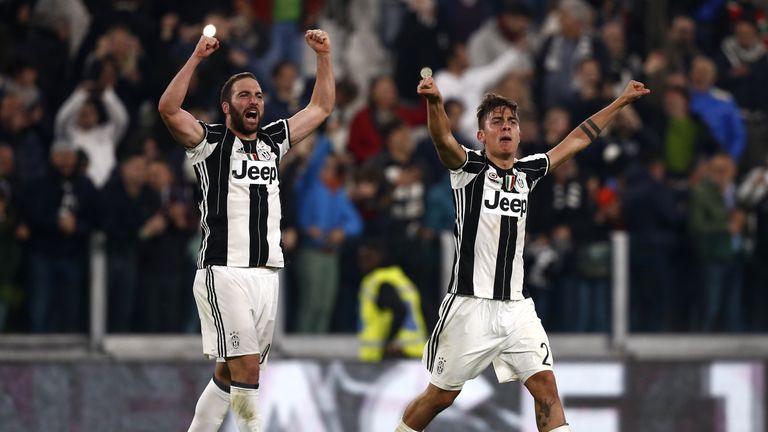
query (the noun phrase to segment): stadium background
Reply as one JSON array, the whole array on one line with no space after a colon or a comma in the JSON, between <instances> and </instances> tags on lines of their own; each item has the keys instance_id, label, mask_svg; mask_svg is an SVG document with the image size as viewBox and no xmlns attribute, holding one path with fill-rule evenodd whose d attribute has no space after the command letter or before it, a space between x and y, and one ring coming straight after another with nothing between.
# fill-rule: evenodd
<instances>
[{"instance_id":1,"label":"stadium background","mask_svg":"<svg viewBox=\"0 0 768 432\"><path fill-rule=\"evenodd\" d=\"M282 316L269 368L263 378L266 431L390 431L406 402L424 386L425 374L417 361L388 360L380 364L357 363L357 247L365 239L387 237L394 261L404 267L420 290L426 321L432 326L450 262L452 211L450 192L424 129L425 112L414 92L421 66L452 73L456 115L455 133L471 146L472 95L488 89L513 98L521 105L521 155L546 150L585 117L608 102L630 77L646 82L654 94L623 115L589 150L542 181L533 194L526 253L528 286L550 335L567 414L577 431L765 431L768 281L768 91L763 83L768 75L766 4L762 1L622 1L322 0L205 2L201 1L0 0L0 400L0 431L130 431L185 430L212 365L201 360L197 318L190 291L199 236L193 174L156 115L157 98L194 46L205 23L215 23L223 47L200 67L184 107L210 123L222 119L216 101L225 77L245 69L256 73L267 94L266 119L288 116L306 103L315 65L300 36L305 28L322 28L332 35L338 107L319 135L298 145L281 167L288 267L283 273ZM519 385L498 386L489 372L471 385L430 430L532 430L532 402ZM360 233L329 217L323 226L348 230L342 244L327 244L311 238L306 214L325 203L312 200L314 187L342 188L364 224ZM328 299L320 310L308 310L316 299ZM309 167L329 166L323 179Z\"/></svg>"}]
</instances>

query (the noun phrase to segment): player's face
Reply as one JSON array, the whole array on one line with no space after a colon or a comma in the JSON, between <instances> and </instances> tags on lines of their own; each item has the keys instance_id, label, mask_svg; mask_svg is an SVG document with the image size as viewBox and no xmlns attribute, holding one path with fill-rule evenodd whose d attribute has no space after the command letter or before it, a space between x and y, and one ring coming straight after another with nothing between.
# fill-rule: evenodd
<instances>
[{"instance_id":1,"label":"player's face","mask_svg":"<svg viewBox=\"0 0 768 432\"><path fill-rule=\"evenodd\" d=\"M515 156L520 139L520 130L517 116L509 107L498 107L488 114L484 124L484 128L478 131L477 136L478 140L484 144L487 152L494 156L501 158L507 158Z\"/></svg>"},{"instance_id":2,"label":"player's face","mask_svg":"<svg viewBox=\"0 0 768 432\"><path fill-rule=\"evenodd\" d=\"M259 124L264 112L264 100L262 91L260 85L256 80L249 78L244 78L234 83L232 87L232 92L229 103L224 103L223 109L229 121L229 126L235 131L245 135L249 135L253 134L258 130Z\"/></svg>"}]
</instances>

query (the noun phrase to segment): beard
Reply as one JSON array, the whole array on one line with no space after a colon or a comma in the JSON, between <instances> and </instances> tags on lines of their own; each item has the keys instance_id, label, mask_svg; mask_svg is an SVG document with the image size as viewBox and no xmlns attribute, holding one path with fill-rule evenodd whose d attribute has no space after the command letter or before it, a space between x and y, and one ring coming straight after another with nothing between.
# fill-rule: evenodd
<instances>
[{"instance_id":1,"label":"beard","mask_svg":"<svg viewBox=\"0 0 768 432\"><path fill-rule=\"evenodd\" d=\"M250 135L254 133L258 130L261 117L261 113L256 109L258 113L258 121L255 126L251 127L246 126L244 120L244 111L240 111L235 108L234 105L230 105L230 116L231 128L235 131L240 133L244 135ZM246 111L252 108L248 107Z\"/></svg>"}]
</instances>

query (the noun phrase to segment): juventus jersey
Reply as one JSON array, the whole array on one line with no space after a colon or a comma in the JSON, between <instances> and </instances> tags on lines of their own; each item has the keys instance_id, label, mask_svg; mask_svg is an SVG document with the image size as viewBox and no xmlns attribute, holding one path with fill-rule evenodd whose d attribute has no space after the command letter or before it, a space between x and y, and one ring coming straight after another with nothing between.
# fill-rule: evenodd
<instances>
[{"instance_id":1,"label":"juventus jersey","mask_svg":"<svg viewBox=\"0 0 768 432\"><path fill-rule=\"evenodd\" d=\"M238 139L224 124L209 125L201 122L205 130L205 137L199 145L187 150L187 155L192 161L201 192L200 204L202 237L197 264L200 269L213 265L240 267L269 267L282 268L284 263L281 245L279 183L279 162L291 146L287 120L279 120L259 129L255 141Z\"/></svg>"},{"instance_id":2,"label":"juventus jersey","mask_svg":"<svg viewBox=\"0 0 768 432\"><path fill-rule=\"evenodd\" d=\"M467 152L467 160L461 168L450 172L456 215L454 234L456 251L449 291L456 294L501 300L519 300L529 297L528 293L523 291L523 252L529 194L541 178L547 174L550 162L546 154L535 154L516 161L508 171L495 166L487 157L484 150L463 149Z\"/></svg>"}]
</instances>

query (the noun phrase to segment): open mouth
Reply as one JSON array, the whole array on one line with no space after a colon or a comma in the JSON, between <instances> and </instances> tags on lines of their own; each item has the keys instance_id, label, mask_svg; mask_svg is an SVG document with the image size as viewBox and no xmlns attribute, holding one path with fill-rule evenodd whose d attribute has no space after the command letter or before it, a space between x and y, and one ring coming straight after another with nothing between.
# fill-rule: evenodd
<instances>
[{"instance_id":1,"label":"open mouth","mask_svg":"<svg viewBox=\"0 0 768 432\"><path fill-rule=\"evenodd\" d=\"M253 109L245 112L245 118L251 120L257 120L259 115L258 110Z\"/></svg>"},{"instance_id":2,"label":"open mouth","mask_svg":"<svg viewBox=\"0 0 768 432\"><path fill-rule=\"evenodd\" d=\"M505 137L501 137L500 140L502 142L512 142L512 138L510 137L509 137L503 136Z\"/></svg>"}]
</instances>

